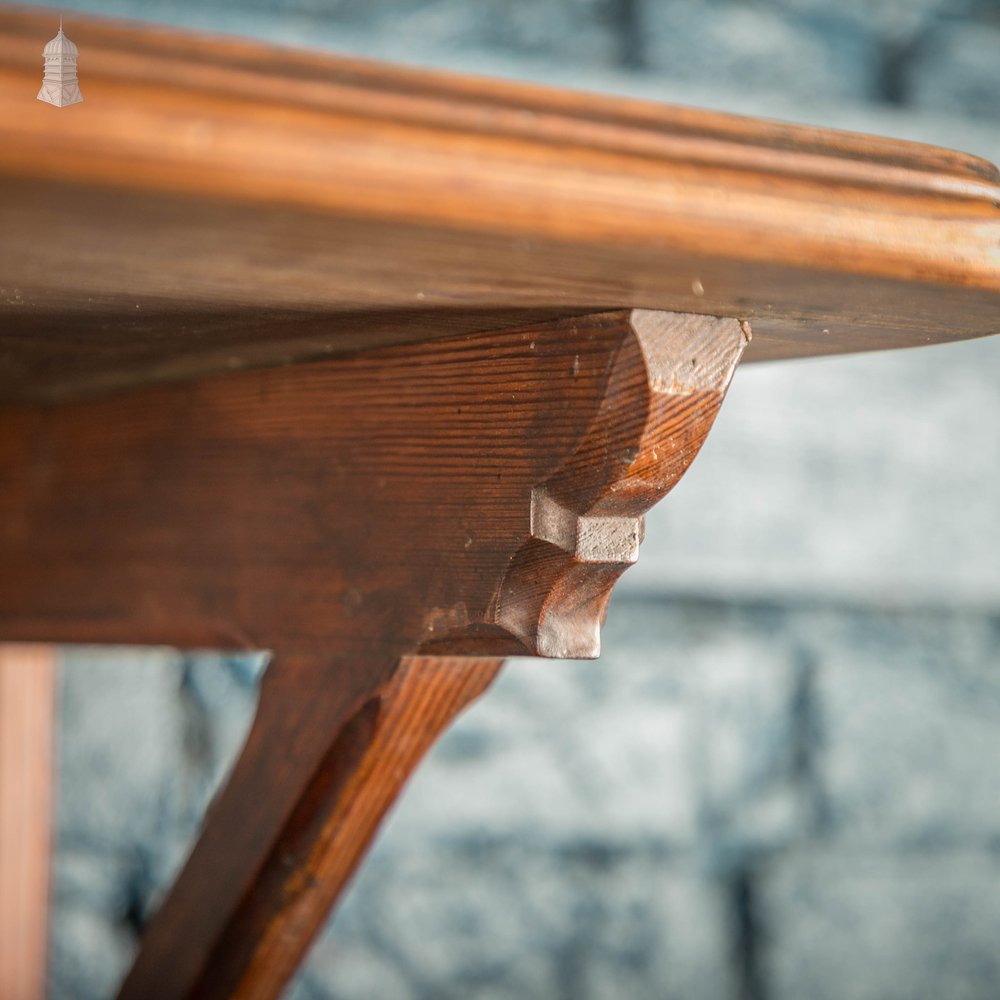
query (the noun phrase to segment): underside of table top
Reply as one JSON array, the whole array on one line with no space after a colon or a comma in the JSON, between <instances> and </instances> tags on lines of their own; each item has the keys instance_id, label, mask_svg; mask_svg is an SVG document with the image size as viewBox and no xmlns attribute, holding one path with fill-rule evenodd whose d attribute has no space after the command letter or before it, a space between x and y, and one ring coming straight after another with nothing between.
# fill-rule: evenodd
<instances>
[{"instance_id":1,"label":"underside of table top","mask_svg":"<svg viewBox=\"0 0 1000 1000\"><path fill-rule=\"evenodd\" d=\"M753 325L752 360L889 348L987 335L1000 329L1000 178L991 163L930 146L606 97L418 71L158 28L74 18L84 103L59 111L34 99L54 17L36 10L4 9L0 25L0 400L68 399L158 381L320 358L362 348L507 327L614 308L641 307L738 318Z\"/></svg>"}]
</instances>

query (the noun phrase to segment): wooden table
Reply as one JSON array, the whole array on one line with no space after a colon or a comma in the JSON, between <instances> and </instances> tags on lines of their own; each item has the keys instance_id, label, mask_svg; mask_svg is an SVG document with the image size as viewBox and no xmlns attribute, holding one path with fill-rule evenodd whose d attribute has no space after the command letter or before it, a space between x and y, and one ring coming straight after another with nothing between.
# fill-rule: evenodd
<instances>
[{"instance_id":1,"label":"wooden table","mask_svg":"<svg viewBox=\"0 0 1000 1000\"><path fill-rule=\"evenodd\" d=\"M49 643L130 643L272 651L251 736L178 882L148 929L122 997L274 997L293 973L414 765L452 716L486 688L506 655L597 656L600 624L614 580L637 558L645 511L682 477L712 426L737 362L937 343L1000 330L1000 180L993 165L960 153L884 139L423 72L100 20L74 22L84 103L62 111L34 101L50 17L7 9L0 13L0 524L0 840L0 996L34 996L43 982L52 652Z\"/></svg>"}]
</instances>

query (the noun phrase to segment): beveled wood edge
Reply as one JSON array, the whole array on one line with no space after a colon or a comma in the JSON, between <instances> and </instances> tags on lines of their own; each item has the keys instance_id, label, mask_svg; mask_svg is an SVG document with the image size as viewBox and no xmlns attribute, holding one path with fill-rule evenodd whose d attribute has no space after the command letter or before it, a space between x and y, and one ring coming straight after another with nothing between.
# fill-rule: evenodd
<instances>
[{"instance_id":1,"label":"beveled wood edge","mask_svg":"<svg viewBox=\"0 0 1000 1000\"><path fill-rule=\"evenodd\" d=\"M737 148L746 158L740 167L791 174L811 165L823 179L835 176L837 168L865 183L921 183L962 196L976 189L941 183L946 179L1000 183L997 167L981 157L929 144L853 132L530 83L388 64L381 61L261 42L232 35L74 11L74 32L84 32L95 57L104 56L103 72L112 74L142 66L144 80L177 83L178 67L188 71L183 85L259 100L264 96L294 105L340 110L387 120L441 125L459 131L497 135L531 135L547 140L554 126L559 132L558 140L618 150L629 149L668 153L705 162L730 161ZM21 7L15 3L0 8L0 38L36 40L59 15L59 8ZM13 49L11 63L38 66L21 45ZM577 122L582 130L567 136L563 133L568 122ZM125 54L135 57L127 68L114 62ZM487 106L495 113L486 122L482 113Z\"/></svg>"},{"instance_id":2,"label":"beveled wood edge","mask_svg":"<svg viewBox=\"0 0 1000 1000\"><path fill-rule=\"evenodd\" d=\"M10 99L37 74L38 57L27 29L44 30L45 18L34 11L0 16L0 50L12 87L0 92L0 172L68 182L109 183L119 187L245 199L249 204L281 202L321 213L344 213L460 227L482 225L520 233L538 225L537 202L574 210L558 220L558 236L579 239L599 228L604 238L640 241L668 237L692 252L701 244L682 216L703 228L724 222L739 234L759 227L756 241L735 241L737 253L764 260L790 239L800 244L790 258L816 253L809 227L783 220L783 208L806 213L853 253L838 254L837 267L892 276L910 272L916 260L938 272L941 281L993 287L997 272L974 228L951 227L946 210L997 221L1000 180L996 167L981 158L921 144L709 113L701 129L693 128L693 112L606 97L601 115L587 110L592 98L526 87L522 106L510 106L505 86L485 83L469 92L458 77L409 71L371 64L364 73L354 61L150 26L109 27L80 17L75 31L94 52L88 79L94 96L54 133L38 108ZM924 219L952 238L946 253L934 244L901 246L894 230L919 201ZM871 211L866 227L841 227L835 218L871 188L889 208ZM481 175L463 192L452 187L447 161L464 162L473 146ZM142 117L122 106L120 92L127 81L130 101L149 104ZM487 183L487 167L499 170L512 199ZM187 129L178 142L164 142L171 126ZM855 256L879 248L882 254L860 263Z\"/></svg>"},{"instance_id":3,"label":"beveled wood edge","mask_svg":"<svg viewBox=\"0 0 1000 1000\"><path fill-rule=\"evenodd\" d=\"M0 49L12 87L0 89L0 172L54 185L91 184L188 199L213 198L264 210L279 205L313 214L317 220L362 219L416 227L443 227L474 246L484 232L505 240L549 240L615 258L626 248L655 257L670 247L666 269L691 258L694 279L645 293L639 299L587 300L582 288L544 291L544 273L530 303L503 275L509 305L576 311L622 305L751 317L766 341L768 323L815 328L817 336L803 339L809 353L826 353L846 321L848 337L869 326L873 346L888 347L902 338L878 336L879 327L914 330L915 342L988 333L1000 294L1000 271L995 250L1000 234L1000 188L995 167L975 158L922 145L635 102L407 70L155 27L123 26L79 18L74 29L95 57L88 73L93 99L71 110L53 134L51 111L12 97L38 75L37 32L44 32L47 15L34 9L0 13ZM714 276L699 282L724 246L725 266L759 269L745 289L721 290ZM206 262L205 290L233 308L232 286ZM314 282L302 298L310 310L344 307ZM273 276L250 274L242 294L274 297ZM910 304L895 283L928 286ZM498 306L478 293L460 292L469 306ZM868 310L856 308L856 299L879 285ZM394 306L383 289L367 308ZM948 292L948 302L935 307L933 288ZM775 291L776 269L786 276L787 290ZM782 356L784 340L775 338L769 355ZM880 309L878 294L892 299L893 309ZM843 282L842 295L830 294L829 283ZM787 354L802 354L801 344L789 343Z\"/></svg>"}]
</instances>

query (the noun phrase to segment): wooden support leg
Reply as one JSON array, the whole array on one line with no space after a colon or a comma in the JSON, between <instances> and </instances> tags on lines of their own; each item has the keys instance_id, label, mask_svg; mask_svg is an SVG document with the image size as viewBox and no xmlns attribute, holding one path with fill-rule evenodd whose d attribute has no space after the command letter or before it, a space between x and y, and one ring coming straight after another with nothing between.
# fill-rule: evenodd
<instances>
[{"instance_id":1,"label":"wooden support leg","mask_svg":"<svg viewBox=\"0 0 1000 1000\"><path fill-rule=\"evenodd\" d=\"M259 882L278 890L271 899L259 898L254 909L248 908L212 957L213 976L242 968L247 954L253 955L232 995L247 999L275 997L297 968L307 946L319 930L364 855L383 818L422 757L453 718L489 686L502 665L502 659L417 656L404 658L376 703L368 703L343 732L326 760L322 783L314 785L320 808L301 810L269 857L267 873ZM371 734L354 770L341 782L339 760L354 756L343 746L363 732Z\"/></svg>"},{"instance_id":2,"label":"wooden support leg","mask_svg":"<svg viewBox=\"0 0 1000 1000\"><path fill-rule=\"evenodd\" d=\"M280 990L355 865L383 812L435 733L508 655L594 656L613 581L637 558L645 510L671 489L692 462L714 421L750 331L736 320L640 311L615 312L371 351L329 361L236 374L44 409L19 406L0 413L0 561L0 636L268 649L277 651L263 685L259 714L232 778L211 810L202 837L149 932L121 994L126 998L272 997Z\"/></svg>"},{"instance_id":3,"label":"wooden support leg","mask_svg":"<svg viewBox=\"0 0 1000 1000\"><path fill-rule=\"evenodd\" d=\"M177 885L145 934L143 949L119 994L125 999L155 996L269 998L277 995L294 971L364 853L384 815L422 756L453 716L487 687L502 663L500 659L404 657L378 694L347 712L345 703L324 693L330 691L328 664L276 661L264 683L260 711L242 757Z\"/></svg>"},{"instance_id":4,"label":"wooden support leg","mask_svg":"<svg viewBox=\"0 0 1000 1000\"><path fill-rule=\"evenodd\" d=\"M52 646L0 645L0 996L9 1000L35 1000L45 995L52 811L54 697L56 654Z\"/></svg>"}]
</instances>

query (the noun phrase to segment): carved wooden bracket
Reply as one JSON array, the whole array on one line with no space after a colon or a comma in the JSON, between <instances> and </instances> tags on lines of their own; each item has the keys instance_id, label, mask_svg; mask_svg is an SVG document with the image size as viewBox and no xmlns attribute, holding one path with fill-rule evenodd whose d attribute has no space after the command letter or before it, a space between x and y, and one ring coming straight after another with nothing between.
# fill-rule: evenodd
<instances>
[{"instance_id":1,"label":"carved wooden bracket","mask_svg":"<svg viewBox=\"0 0 1000 1000\"><path fill-rule=\"evenodd\" d=\"M8 405L0 416L0 640L116 642L272 649L254 730L177 884L150 926L122 997L272 997L292 973L412 767L449 718L489 682L503 655L594 656L612 583L637 556L643 513L678 481L705 440L750 333L733 320L640 311L616 312L362 352L327 361L219 376L53 406Z\"/></svg>"},{"instance_id":2,"label":"carved wooden bracket","mask_svg":"<svg viewBox=\"0 0 1000 1000\"><path fill-rule=\"evenodd\" d=\"M627 331L616 352L601 405L577 450L544 482L532 487L530 503L530 536L518 550L502 584L495 619L535 654L554 657L596 658L600 650L600 628L614 581L637 557L644 530L643 514L677 483L695 457L713 423L750 333L748 324L726 319L636 310L619 317Z\"/></svg>"}]
</instances>

